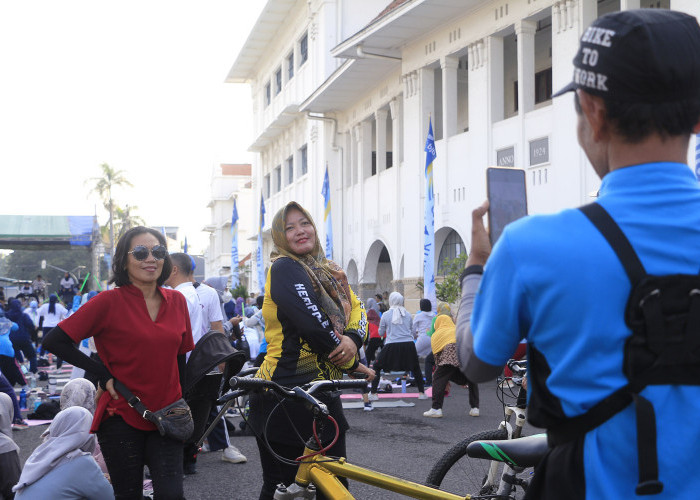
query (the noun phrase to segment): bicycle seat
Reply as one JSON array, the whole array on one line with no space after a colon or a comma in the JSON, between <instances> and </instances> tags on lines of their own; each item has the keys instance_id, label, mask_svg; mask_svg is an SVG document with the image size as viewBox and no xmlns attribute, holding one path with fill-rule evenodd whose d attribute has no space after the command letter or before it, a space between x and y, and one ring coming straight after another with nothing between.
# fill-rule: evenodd
<instances>
[{"instance_id":1,"label":"bicycle seat","mask_svg":"<svg viewBox=\"0 0 700 500\"><path fill-rule=\"evenodd\" d=\"M522 468L533 467L539 463L548 450L547 438L546 434L538 434L532 436L509 440L475 441L471 443L467 446L467 453L470 457L504 462L512 467L520 467Z\"/></svg>"}]
</instances>

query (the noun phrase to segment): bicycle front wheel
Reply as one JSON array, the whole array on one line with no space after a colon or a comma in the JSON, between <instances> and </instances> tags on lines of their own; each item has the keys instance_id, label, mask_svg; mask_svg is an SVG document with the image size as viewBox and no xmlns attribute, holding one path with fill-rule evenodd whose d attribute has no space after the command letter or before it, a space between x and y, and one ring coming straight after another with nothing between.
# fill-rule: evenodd
<instances>
[{"instance_id":1,"label":"bicycle front wheel","mask_svg":"<svg viewBox=\"0 0 700 500\"><path fill-rule=\"evenodd\" d=\"M507 440L507 432L504 428L475 434L466 438L446 452L433 467L426 480L426 485L457 494L470 494L474 497L495 498L500 482L504 464L500 462L473 458L467 456L466 451L467 446L474 441L487 440Z\"/></svg>"}]
</instances>

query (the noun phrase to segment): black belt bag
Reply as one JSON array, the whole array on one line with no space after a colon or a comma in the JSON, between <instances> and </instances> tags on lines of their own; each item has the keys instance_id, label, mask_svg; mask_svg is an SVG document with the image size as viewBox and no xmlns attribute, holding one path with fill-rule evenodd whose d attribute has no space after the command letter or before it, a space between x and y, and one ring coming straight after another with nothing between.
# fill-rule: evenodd
<instances>
[{"instance_id":1,"label":"black belt bag","mask_svg":"<svg viewBox=\"0 0 700 500\"><path fill-rule=\"evenodd\" d=\"M115 379L114 383L115 389L125 397L129 405L133 408L145 419L153 423L157 428L161 436L165 436L180 442L183 442L190 438L194 430L194 424L191 411L185 400L181 398L169 405L156 411L151 411L123 384Z\"/></svg>"}]
</instances>

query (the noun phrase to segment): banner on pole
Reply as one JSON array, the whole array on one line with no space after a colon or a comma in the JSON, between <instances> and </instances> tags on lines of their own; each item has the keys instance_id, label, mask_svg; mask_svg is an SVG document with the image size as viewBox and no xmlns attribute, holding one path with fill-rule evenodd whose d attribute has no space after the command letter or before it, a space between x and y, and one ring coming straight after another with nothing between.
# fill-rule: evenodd
<instances>
[{"instance_id":1,"label":"banner on pole","mask_svg":"<svg viewBox=\"0 0 700 500\"><path fill-rule=\"evenodd\" d=\"M326 165L324 180L322 189L322 193L324 200L324 218L326 237L325 254L326 258L332 260L333 254L333 242L332 223L331 212L330 189L329 181L328 166Z\"/></svg>"},{"instance_id":2,"label":"banner on pole","mask_svg":"<svg viewBox=\"0 0 700 500\"><path fill-rule=\"evenodd\" d=\"M231 250L231 288L234 288L240 285L238 267L239 263L238 248L238 222L239 216L238 216L236 199L234 197L234 202L231 226L232 239Z\"/></svg>"},{"instance_id":3,"label":"banner on pole","mask_svg":"<svg viewBox=\"0 0 700 500\"><path fill-rule=\"evenodd\" d=\"M263 263L263 239L264 217L265 214L264 199L261 193L261 198L259 218L259 226L257 242L256 257L256 265L258 285L260 290L260 294L264 296L265 290L265 279Z\"/></svg>"},{"instance_id":4,"label":"banner on pole","mask_svg":"<svg viewBox=\"0 0 700 500\"><path fill-rule=\"evenodd\" d=\"M434 270L435 252L434 213L433 167L433 163L436 157L436 152L432 124L432 119L429 119L429 129L425 147L426 157L425 171L426 189L424 221L424 236L423 277L424 285L423 296L431 301L434 310L436 309L435 268Z\"/></svg>"}]
</instances>

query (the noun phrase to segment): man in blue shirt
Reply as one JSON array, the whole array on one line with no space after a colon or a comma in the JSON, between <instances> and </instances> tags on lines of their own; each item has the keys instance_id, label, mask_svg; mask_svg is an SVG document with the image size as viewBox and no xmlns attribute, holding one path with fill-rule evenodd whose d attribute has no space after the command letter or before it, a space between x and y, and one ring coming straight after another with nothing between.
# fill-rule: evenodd
<instances>
[{"instance_id":1,"label":"man in blue shirt","mask_svg":"<svg viewBox=\"0 0 700 500\"><path fill-rule=\"evenodd\" d=\"M622 369L625 340L632 334L623 317L632 286L619 258L597 228L578 210L565 210L557 214L526 217L508 226L491 252L482 218L488 209L487 202L473 212L472 249L462 280L463 292L457 327L460 366L468 378L481 383L497 377L523 337L527 339L529 366L529 420L538 427L553 428L566 419L580 415L629 382ZM677 12L652 9L617 12L599 18L584 32L575 60L574 80L557 95L572 91L578 119L577 139L602 182L598 201L625 234L649 275L692 274L700 273L700 185L686 162L690 135L700 132L700 28L695 18ZM599 426L569 442L552 447L538 467L528 498L635 498L639 475L635 406L631 404ZM700 385L653 385L640 393L653 404L656 417L658 474L664 490L653 498L697 498L697 488L686 471L696 457L700 428L689 417L700 412Z\"/></svg>"}]
</instances>

